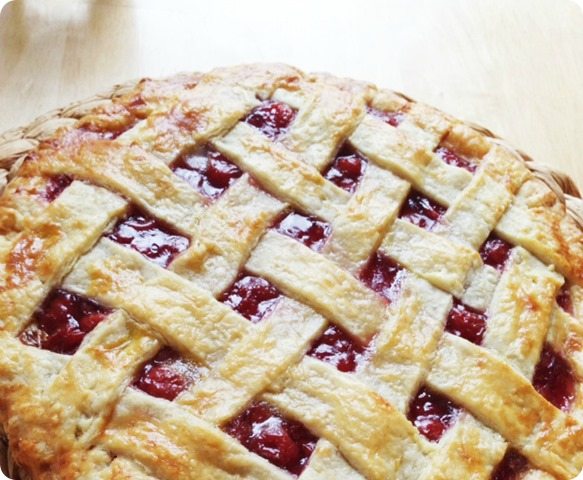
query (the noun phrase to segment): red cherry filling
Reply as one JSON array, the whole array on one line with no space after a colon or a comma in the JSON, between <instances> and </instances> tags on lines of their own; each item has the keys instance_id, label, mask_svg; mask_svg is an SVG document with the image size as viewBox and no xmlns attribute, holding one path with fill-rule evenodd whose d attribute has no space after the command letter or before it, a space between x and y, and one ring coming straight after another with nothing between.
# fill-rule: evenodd
<instances>
[{"instance_id":1,"label":"red cherry filling","mask_svg":"<svg viewBox=\"0 0 583 480\"><path fill-rule=\"evenodd\" d=\"M256 402L246 410L224 427L225 432L234 437L249 450L264 458L273 464L287 471L296 476L300 475L306 466L312 453L315 448L318 438L309 432L301 423L284 418L275 408L264 402Z\"/></svg>"},{"instance_id":2,"label":"red cherry filling","mask_svg":"<svg viewBox=\"0 0 583 480\"><path fill-rule=\"evenodd\" d=\"M57 175L50 178L44 190L40 194L41 197L49 203L53 201L72 183L73 179L66 175Z\"/></svg>"},{"instance_id":3,"label":"red cherry filling","mask_svg":"<svg viewBox=\"0 0 583 480\"><path fill-rule=\"evenodd\" d=\"M244 121L249 124L257 128L263 133L274 140L286 131L295 117L296 113L290 106L284 103L271 100L267 100L251 111Z\"/></svg>"},{"instance_id":4,"label":"red cherry filling","mask_svg":"<svg viewBox=\"0 0 583 480\"><path fill-rule=\"evenodd\" d=\"M458 417L461 409L451 401L445 397L428 389L427 387L422 387L410 404L407 417L428 440L435 442L439 441L447 429L448 429L454 424Z\"/></svg>"},{"instance_id":5,"label":"red cherry filling","mask_svg":"<svg viewBox=\"0 0 583 480\"><path fill-rule=\"evenodd\" d=\"M508 449L500 464L496 468L492 475L492 480L518 480L521 474L527 470L528 466L528 460L518 452L512 449Z\"/></svg>"},{"instance_id":6,"label":"red cherry filling","mask_svg":"<svg viewBox=\"0 0 583 480\"><path fill-rule=\"evenodd\" d=\"M137 251L155 263L163 267L167 267L176 256L183 251L188 248L190 242L188 238L180 234L160 221L150 217L138 211L134 211L126 219L119 222L111 233L106 236L116 242L129 247Z\"/></svg>"},{"instance_id":7,"label":"red cherry filling","mask_svg":"<svg viewBox=\"0 0 583 480\"><path fill-rule=\"evenodd\" d=\"M554 351L550 345L545 344L539 361L535 369L533 380L533 385L538 392L551 403L561 410L568 411L576 395L576 379L570 366L566 360L561 355Z\"/></svg>"},{"instance_id":8,"label":"red cherry filling","mask_svg":"<svg viewBox=\"0 0 583 480\"><path fill-rule=\"evenodd\" d=\"M447 164L461 168L465 169L471 173L475 172L477 168L476 164L460 156L451 150L446 147L440 146L435 151L438 157Z\"/></svg>"},{"instance_id":9,"label":"red cherry filling","mask_svg":"<svg viewBox=\"0 0 583 480\"><path fill-rule=\"evenodd\" d=\"M152 359L143 365L133 384L137 388L155 397L162 398L172 401L181 393L187 389L200 378L200 371L196 364L183 358L176 352L169 347L165 347Z\"/></svg>"},{"instance_id":10,"label":"red cherry filling","mask_svg":"<svg viewBox=\"0 0 583 480\"><path fill-rule=\"evenodd\" d=\"M500 271L504 269L506 263L509 257L512 245L493 234L491 234L481 247L480 251L480 255L484 263L493 267Z\"/></svg>"},{"instance_id":11,"label":"red cherry filling","mask_svg":"<svg viewBox=\"0 0 583 480\"><path fill-rule=\"evenodd\" d=\"M486 316L484 313L474 309L454 299L454 304L448 315L446 326L446 331L463 338L477 345L481 345L486 328Z\"/></svg>"},{"instance_id":12,"label":"red cherry filling","mask_svg":"<svg viewBox=\"0 0 583 480\"><path fill-rule=\"evenodd\" d=\"M189 151L181 154L173 164L172 169L177 175L185 180L198 191L209 198L214 199L221 195L234 181L242 175L242 171L234 164L228 160L221 154L215 150L205 149L201 151Z\"/></svg>"},{"instance_id":13,"label":"red cherry filling","mask_svg":"<svg viewBox=\"0 0 583 480\"><path fill-rule=\"evenodd\" d=\"M574 314L573 304L570 289L570 285L566 282L561 288L556 298L557 302L562 309L566 312L572 315Z\"/></svg>"},{"instance_id":14,"label":"red cherry filling","mask_svg":"<svg viewBox=\"0 0 583 480\"><path fill-rule=\"evenodd\" d=\"M366 349L366 345L362 344L358 339L354 338L338 326L330 325L318 339L313 344L307 355L318 359L334 366L339 370L343 372L353 372L365 359Z\"/></svg>"},{"instance_id":15,"label":"red cherry filling","mask_svg":"<svg viewBox=\"0 0 583 480\"><path fill-rule=\"evenodd\" d=\"M283 217L274 227L280 233L297 240L313 250L318 251L324 246L331 232L331 226L327 223L312 216L308 216L297 212L291 212Z\"/></svg>"},{"instance_id":16,"label":"red cherry filling","mask_svg":"<svg viewBox=\"0 0 583 480\"><path fill-rule=\"evenodd\" d=\"M418 226L423 229L430 230L440 221L440 219L447 209L440 205L419 193L419 192L414 191L409 194L400 211L399 218L405 219Z\"/></svg>"},{"instance_id":17,"label":"red cherry filling","mask_svg":"<svg viewBox=\"0 0 583 480\"><path fill-rule=\"evenodd\" d=\"M402 111L388 112L384 111L370 107L367 108L367 113L379 118L391 126L396 127L405 119L405 115Z\"/></svg>"},{"instance_id":18,"label":"red cherry filling","mask_svg":"<svg viewBox=\"0 0 583 480\"><path fill-rule=\"evenodd\" d=\"M276 288L266 280L262 278L246 274L242 274L227 291L222 294L221 301L226 304L249 320L253 323L259 322L262 318L273 310L281 295L278 289Z\"/></svg>"},{"instance_id":19,"label":"red cherry filling","mask_svg":"<svg viewBox=\"0 0 583 480\"><path fill-rule=\"evenodd\" d=\"M360 279L370 288L384 297L389 303L396 299L400 290L403 278L406 271L380 252L376 252L367 263L360 273Z\"/></svg>"},{"instance_id":20,"label":"red cherry filling","mask_svg":"<svg viewBox=\"0 0 583 480\"><path fill-rule=\"evenodd\" d=\"M341 148L332 164L328 170L324 175L324 177L339 187L351 193L355 191L361 178L366 170L367 162L361 155L345 143Z\"/></svg>"},{"instance_id":21,"label":"red cherry filling","mask_svg":"<svg viewBox=\"0 0 583 480\"><path fill-rule=\"evenodd\" d=\"M72 354L76 351L86 335L90 332L111 312L94 301L75 293L62 289L56 289L51 292L33 316L33 323L21 333L20 339L24 344L52 351L57 353Z\"/></svg>"}]
</instances>

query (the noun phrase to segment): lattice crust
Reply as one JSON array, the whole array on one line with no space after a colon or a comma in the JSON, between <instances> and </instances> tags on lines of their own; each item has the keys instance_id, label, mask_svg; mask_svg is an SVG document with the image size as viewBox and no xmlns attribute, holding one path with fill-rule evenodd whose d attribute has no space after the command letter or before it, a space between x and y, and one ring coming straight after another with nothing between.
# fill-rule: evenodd
<instances>
[{"instance_id":1,"label":"lattice crust","mask_svg":"<svg viewBox=\"0 0 583 480\"><path fill-rule=\"evenodd\" d=\"M319 438L300 479L491 479L506 455L518 451L525 464L516 478L570 479L583 467L583 281L583 234L555 192L539 180L513 151L479 131L432 108L372 85L324 75L309 75L284 65L251 65L158 80L143 80L112 99L70 110L54 133L34 148L13 142L6 156L16 162L0 200L0 420L16 463L29 478L162 479L287 479L295 476L252 452L229 433L227 426L254 402L266 402ZM44 301L56 287L88 298L107 309L107 316L88 333L71 356L32 346L20 340ZM115 241L114 225L139 210L186 240L189 247L163 265ZM199 378L172 401L150 395L132 385L141 367L167 346L198 366ZM243 272L265 279L281 294L263 320L253 323L229 306L224 294ZM230 161L238 171L219 194L206 195L175 169L179 159L202 150ZM440 439L428 440L410 419L413 400L424 387L456 404L458 414ZM307 353L331 324L368 349L354 372L343 371ZM539 365L547 350L559 355L574 379L575 394L566 408L558 408L534 388ZM313 217L328 229L326 242L312 248L285 234L281 221L290 211ZM294 119L275 135L257 128L247 116L267 101L286 105ZM487 318L479 342L451 329L451 312L460 307ZM362 170L353 184L338 184L328 172L336 156L358 157ZM427 196L441 214L432 226L403 215L413 195ZM494 234L513 247L498 266L486 259L483 246ZM390 288L379 288L377 282L376 262L388 262L396 278Z\"/></svg>"}]
</instances>

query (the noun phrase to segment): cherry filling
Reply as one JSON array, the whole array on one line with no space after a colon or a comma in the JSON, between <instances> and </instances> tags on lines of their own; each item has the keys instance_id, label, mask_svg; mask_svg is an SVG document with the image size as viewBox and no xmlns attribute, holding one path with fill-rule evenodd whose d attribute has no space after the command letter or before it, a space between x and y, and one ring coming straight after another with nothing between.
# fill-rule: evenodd
<instances>
[{"instance_id":1,"label":"cherry filling","mask_svg":"<svg viewBox=\"0 0 583 480\"><path fill-rule=\"evenodd\" d=\"M422 387L410 404L407 417L428 440L435 442L439 441L447 429L448 429L454 424L458 417L461 409L451 401L445 397L428 389L427 387Z\"/></svg>"},{"instance_id":2,"label":"cherry filling","mask_svg":"<svg viewBox=\"0 0 583 480\"><path fill-rule=\"evenodd\" d=\"M278 289L276 288L266 280L262 278L243 273L227 291L223 293L220 300L242 315L253 323L257 323L266 315L274 309L281 295Z\"/></svg>"},{"instance_id":3,"label":"cherry filling","mask_svg":"<svg viewBox=\"0 0 583 480\"><path fill-rule=\"evenodd\" d=\"M297 212L291 212L283 217L275 226L275 229L282 234L297 240L313 250L318 251L323 247L331 233L331 226L327 223L312 216L305 215Z\"/></svg>"},{"instance_id":4,"label":"cherry filling","mask_svg":"<svg viewBox=\"0 0 583 480\"><path fill-rule=\"evenodd\" d=\"M351 193L355 191L361 178L366 170L367 162L361 155L345 143L340 150L331 166L324 175L324 177L339 187Z\"/></svg>"},{"instance_id":5,"label":"cherry filling","mask_svg":"<svg viewBox=\"0 0 583 480\"><path fill-rule=\"evenodd\" d=\"M401 285L406 271L400 267L393 261L381 253L377 251L367 263L360 273L360 279L370 288L385 298L389 303L396 299L400 291Z\"/></svg>"},{"instance_id":6,"label":"cherry filling","mask_svg":"<svg viewBox=\"0 0 583 480\"><path fill-rule=\"evenodd\" d=\"M175 351L168 347L165 347L150 361L143 365L134 382L133 386L155 397L162 398L172 401L181 393L187 389L199 379L201 375L199 368L196 364L183 358Z\"/></svg>"},{"instance_id":7,"label":"cherry filling","mask_svg":"<svg viewBox=\"0 0 583 480\"><path fill-rule=\"evenodd\" d=\"M486 328L486 316L485 314L466 305L455 299L454 304L448 315L446 326L446 331L463 338L477 345L481 345Z\"/></svg>"},{"instance_id":8,"label":"cherry filling","mask_svg":"<svg viewBox=\"0 0 583 480\"><path fill-rule=\"evenodd\" d=\"M179 156L172 166L173 171L180 177L187 181L189 184L202 194L209 198L214 199L221 195L234 181L242 175L242 171L234 164L217 151L209 149L204 149L201 151L189 151L184 153Z\"/></svg>"},{"instance_id":9,"label":"cherry filling","mask_svg":"<svg viewBox=\"0 0 583 480\"><path fill-rule=\"evenodd\" d=\"M307 355L318 359L334 366L339 370L343 372L353 372L361 364L366 360L366 345L350 335L338 326L330 325L318 339L313 344Z\"/></svg>"},{"instance_id":10,"label":"cherry filling","mask_svg":"<svg viewBox=\"0 0 583 480\"><path fill-rule=\"evenodd\" d=\"M391 126L396 127L405 119L405 114L401 111L388 112L377 109L370 107L367 108L367 113L379 118Z\"/></svg>"},{"instance_id":11,"label":"cherry filling","mask_svg":"<svg viewBox=\"0 0 583 480\"><path fill-rule=\"evenodd\" d=\"M574 314L573 304L570 289L570 285L566 282L561 288L556 298L557 302L562 309L566 312L572 315Z\"/></svg>"},{"instance_id":12,"label":"cherry filling","mask_svg":"<svg viewBox=\"0 0 583 480\"><path fill-rule=\"evenodd\" d=\"M271 100L267 100L251 111L244 121L249 124L257 128L271 139L276 139L288 130L289 126L295 117L296 111L286 104L281 102Z\"/></svg>"},{"instance_id":13,"label":"cherry filling","mask_svg":"<svg viewBox=\"0 0 583 480\"><path fill-rule=\"evenodd\" d=\"M318 438L309 432L301 423L284 418L279 411L272 406L264 402L255 402L246 410L224 427L225 432L234 437L250 451L264 458L273 464L287 471L296 476L300 475L306 466L312 453L315 448Z\"/></svg>"},{"instance_id":14,"label":"cherry filling","mask_svg":"<svg viewBox=\"0 0 583 480\"><path fill-rule=\"evenodd\" d=\"M492 480L518 480L521 474L527 470L528 466L528 460L518 452L512 449L508 449L500 464L496 468L492 475Z\"/></svg>"},{"instance_id":15,"label":"cherry filling","mask_svg":"<svg viewBox=\"0 0 583 480\"><path fill-rule=\"evenodd\" d=\"M492 233L480 248L480 255L484 263L493 267L500 271L503 270L510 255L512 245Z\"/></svg>"},{"instance_id":16,"label":"cherry filling","mask_svg":"<svg viewBox=\"0 0 583 480\"><path fill-rule=\"evenodd\" d=\"M533 385L538 392L551 403L563 411L568 411L576 395L576 380L573 372L569 364L561 355L554 351L550 345L545 344L539 361L535 369L533 380Z\"/></svg>"},{"instance_id":17,"label":"cherry filling","mask_svg":"<svg viewBox=\"0 0 583 480\"><path fill-rule=\"evenodd\" d=\"M20 339L24 344L52 351L57 353L72 354L76 351L86 335L90 332L111 312L94 301L75 293L62 289L55 289L50 293L37 311L33 314L33 323L21 333Z\"/></svg>"},{"instance_id":18,"label":"cherry filling","mask_svg":"<svg viewBox=\"0 0 583 480\"><path fill-rule=\"evenodd\" d=\"M436 203L418 192L414 191L409 194L400 211L399 218L405 219L423 229L430 230L438 223L445 212L446 208Z\"/></svg>"},{"instance_id":19,"label":"cherry filling","mask_svg":"<svg viewBox=\"0 0 583 480\"><path fill-rule=\"evenodd\" d=\"M477 166L478 165L460 156L450 149L446 147L440 146L434 151L438 157L447 164L461 168L462 168L472 173L476 172Z\"/></svg>"},{"instance_id":20,"label":"cherry filling","mask_svg":"<svg viewBox=\"0 0 583 480\"><path fill-rule=\"evenodd\" d=\"M115 227L112 233L107 235L108 238L118 243L129 247L137 251L155 263L163 267L167 267L178 254L188 248L190 242L188 238L180 234L160 221L149 217L135 209L126 219L119 222Z\"/></svg>"},{"instance_id":21,"label":"cherry filling","mask_svg":"<svg viewBox=\"0 0 583 480\"><path fill-rule=\"evenodd\" d=\"M53 201L72 183L73 179L66 175L57 175L50 178L44 190L40 192L40 196L49 203Z\"/></svg>"}]
</instances>

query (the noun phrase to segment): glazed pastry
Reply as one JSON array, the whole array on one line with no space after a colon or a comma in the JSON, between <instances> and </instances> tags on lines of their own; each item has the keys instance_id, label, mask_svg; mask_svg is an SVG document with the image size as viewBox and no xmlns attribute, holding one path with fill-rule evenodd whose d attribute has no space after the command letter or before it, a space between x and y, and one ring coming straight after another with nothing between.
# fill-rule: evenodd
<instances>
[{"instance_id":1,"label":"glazed pastry","mask_svg":"<svg viewBox=\"0 0 583 480\"><path fill-rule=\"evenodd\" d=\"M141 82L66 123L15 162L0 200L0 421L22 479L286 479L457 480L572 479L583 468L583 234L559 196L535 175L514 149L435 109L370 84L320 74L311 75L283 65L250 65Z\"/></svg>"}]
</instances>

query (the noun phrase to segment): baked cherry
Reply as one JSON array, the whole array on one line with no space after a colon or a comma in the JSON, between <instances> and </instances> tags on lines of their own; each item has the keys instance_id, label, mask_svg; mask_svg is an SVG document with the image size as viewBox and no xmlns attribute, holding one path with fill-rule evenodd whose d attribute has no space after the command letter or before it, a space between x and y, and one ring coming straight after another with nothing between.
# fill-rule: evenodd
<instances>
[{"instance_id":1,"label":"baked cherry","mask_svg":"<svg viewBox=\"0 0 583 480\"><path fill-rule=\"evenodd\" d=\"M426 387L422 387L412 401L411 400L407 417L428 440L435 442L439 441L445 432L454 424L458 417L461 409L445 396L432 391Z\"/></svg>"},{"instance_id":2,"label":"baked cherry","mask_svg":"<svg viewBox=\"0 0 583 480\"><path fill-rule=\"evenodd\" d=\"M265 402L256 402L224 427L224 431L235 438L250 451L264 458L273 464L287 471L296 476L300 475L306 466L312 453L315 448L318 438L308 431L301 423L284 418L278 410Z\"/></svg>"},{"instance_id":3,"label":"baked cherry","mask_svg":"<svg viewBox=\"0 0 583 480\"><path fill-rule=\"evenodd\" d=\"M274 309L281 295L278 289L266 280L262 278L242 273L228 290L222 294L221 301L229 306L253 323L257 323L266 315Z\"/></svg>"},{"instance_id":4,"label":"baked cherry","mask_svg":"<svg viewBox=\"0 0 583 480\"><path fill-rule=\"evenodd\" d=\"M574 309L571 294L570 285L566 281L562 286L556 298L557 302L562 309L567 313L574 315Z\"/></svg>"},{"instance_id":5,"label":"baked cherry","mask_svg":"<svg viewBox=\"0 0 583 480\"><path fill-rule=\"evenodd\" d=\"M48 180L47 184L44 190L40 192L40 197L48 202L52 202L72 183L73 179L66 175L57 175L52 177Z\"/></svg>"},{"instance_id":6,"label":"baked cherry","mask_svg":"<svg viewBox=\"0 0 583 480\"><path fill-rule=\"evenodd\" d=\"M435 151L438 157L447 164L450 165L465 169L471 173L475 172L477 168L477 164L466 159L462 157L449 148L443 146L439 146Z\"/></svg>"},{"instance_id":7,"label":"baked cherry","mask_svg":"<svg viewBox=\"0 0 583 480\"><path fill-rule=\"evenodd\" d=\"M367 113L372 115L382 120L386 123L396 128L405 118L405 114L401 111L396 111L392 112L384 111L371 107L367 107Z\"/></svg>"},{"instance_id":8,"label":"baked cherry","mask_svg":"<svg viewBox=\"0 0 583 480\"><path fill-rule=\"evenodd\" d=\"M327 223L312 216L305 215L297 212L292 212L283 216L275 225L275 229L280 233L297 240L313 250L318 251L323 247L331 233L331 226Z\"/></svg>"},{"instance_id":9,"label":"baked cherry","mask_svg":"<svg viewBox=\"0 0 583 480\"><path fill-rule=\"evenodd\" d=\"M521 478L521 474L525 473L528 468L528 460L514 449L508 449L500 464L497 466L492 475L492 480L517 480Z\"/></svg>"},{"instance_id":10,"label":"baked cherry","mask_svg":"<svg viewBox=\"0 0 583 480\"><path fill-rule=\"evenodd\" d=\"M339 370L343 372L353 372L365 360L366 352L366 345L350 335L338 326L330 325L323 333L313 344L307 355L318 359L334 366Z\"/></svg>"},{"instance_id":11,"label":"baked cherry","mask_svg":"<svg viewBox=\"0 0 583 480\"><path fill-rule=\"evenodd\" d=\"M438 223L445 212L446 208L433 201L416 191L412 191L405 201L400 211L399 218L405 219L423 229L430 230Z\"/></svg>"},{"instance_id":12,"label":"baked cherry","mask_svg":"<svg viewBox=\"0 0 583 480\"><path fill-rule=\"evenodd\" d=\"M389 303L396 299L400 290L405 271L393 261L380 252L376 252L370 259L360 273L360 279L370 288L385 298Z\"/></svg>"},{"instance_id":13,"label":"baked cherry","mask_svg":"<svg viewBox=\"0 0 583 480\"><path fill-rule=\"evenodd\" d=\"M484 263L493 267L500 271L503 270L510 255L512 245L498 237L498 236L492 233L480 248L480 255Z\"/></svg>"},{"instance_id":14,"label":"baked cherry","mask_svg":"<svg viewBox=\"0 0 583 480\"><path fill-rule=\"evenodd\" d=\"M165 347L152 359L143 365L136 377L133 386L155 397L162 398L172 401L181 393L187 389L197 381L200 377L200 370L196 364L183 358L175 351L168 347Z\"/></svg>"},{"instance_id":15,"label":"baked cherry","mask_svg":"<svg viewBox=\"0 0 583 480\"><path fill-rule=\"evenodd\" d=\"M42 304L33 315L33 323L21 333L20 338L22 343L58 353L69 354L75 353L86 335L90 332L109 314L110 310L100 305L95 301L78 294L62 289L55 289L50 293Z\"/></svg>"},{"instance_id":16,"label":"baked cherry","mask_svg":"<svg viewBox=\"0 0 583 480\"><path fill-rule=\"evenodd\" d=\"M285 103L271 100L267 100L251 111L244 121L249 124L257 128L263 133L272 139L276 139L287 131L296 114L295 110Z\"/></svg>"},{"instance_id":17,"label":"baked cherry","mask_svg":"<svg viewBox=\"0 0 583 480\"><path fill-rule=\"evenodd\" d=\"M477 345L482 343L484 334L486 330L486 317L485 313L481 312L462 303L456 299L448 316L446 326L446 331L463 338Z\"/></svg>"},{"instance_id":18,"label":"baked cherry","mask_svg":"<svg viewBox=\"0 0 583 480\"><path fill-rule=\"evenodd\" d=\"M563 411L568 411L576 395L576 379L572 370L566 359L562 357L559 353L555 352L549 344L545 344L543 349L533 377L533 385L538 392L551 403Z\"/></svg>"},{"instance_id":19,"label":"baked cherry","mask_svg":"<svg viewBox=\"0 0 583 480\"><path fill-rule=\"evenodd\" d=\"M214 150L206 148L198 151L187 151L179 156L172 166L173 171L180 177L187 181L190 185L202 194L209 198L214 199L221 195L232 183L242 175L242 171L235 165L218 152Z\"/></svg>"},{"instance_id":20,"label":"baked cherry","mask_svg":"<svg viewBox=\"0 0 583 480\"><path fill-rule=\"evenodd\" d=\"M336 156L334 161L328 170L324 173L324 177L339 187L351 193L355 191L361 178L366 170L367 162L362 156L347 144L344 144Z\"/></svg>"},{"instance_id":21,"label":"baked cherry","mask_svg":"<svg viewBox=\"0 0 583 480\"><path fill-rule=\"evenodd\" d=\"M158 220L148 216L138 210L134 210L125 220L121 220L107 237L116 242L129 247L137 251L155 263L163 267L167 267L177 255L188 248L190 242L188 238L182 235L169 226Z\"/></svg>"}]
</instances>

